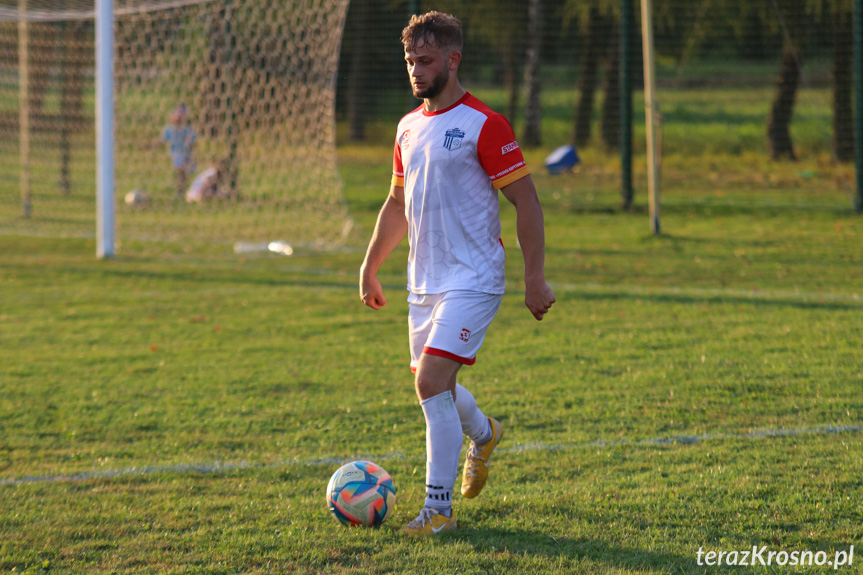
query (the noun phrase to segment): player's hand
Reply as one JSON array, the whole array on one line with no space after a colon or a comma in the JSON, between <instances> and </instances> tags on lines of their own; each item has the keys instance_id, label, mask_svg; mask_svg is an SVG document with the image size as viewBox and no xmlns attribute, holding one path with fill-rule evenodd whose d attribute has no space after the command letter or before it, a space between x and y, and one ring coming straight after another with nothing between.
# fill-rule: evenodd
<instances>
[{"instance_id":1,"label":"player's hand","mask_svg":"<svg viewBox=\"0 0 863 575\"><path fill-rule=\"evenodd\" d=\"M543 281L535 285L526 285L525 304L529 310L538 321L542 321L544 316L556 301L553 291L548 284Z\"/></svg>"},{"instance_id":2,"label":"player's hand","mask_svg":"<svg viewBox=\"0 0 863 575\"><path fill-rule=\"evenodd\" d=\"M373 309L378 310L385 306L387 302L384 296L382 286L376 277L367 277L362 273L359 287L360 297L363 303L367 306Z\"/></svg>"}]
</instances>

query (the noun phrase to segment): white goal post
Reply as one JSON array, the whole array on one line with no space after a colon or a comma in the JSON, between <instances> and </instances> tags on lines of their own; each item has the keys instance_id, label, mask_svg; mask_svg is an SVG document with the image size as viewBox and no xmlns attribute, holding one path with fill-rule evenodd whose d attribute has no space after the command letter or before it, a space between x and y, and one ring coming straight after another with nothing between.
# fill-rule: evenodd
<instances>
[{"instance_id":1,"label":"white goal post","mask_svg":"<svg viewBox=\"0 0 863 575\"><path fill-rule=\"evenodd\" d=\"M97 211L97 257L101 259L110 258L115 256L114 191L114 71L113 0L96 0L96 127Z\"/></svg>"}]
</instances>

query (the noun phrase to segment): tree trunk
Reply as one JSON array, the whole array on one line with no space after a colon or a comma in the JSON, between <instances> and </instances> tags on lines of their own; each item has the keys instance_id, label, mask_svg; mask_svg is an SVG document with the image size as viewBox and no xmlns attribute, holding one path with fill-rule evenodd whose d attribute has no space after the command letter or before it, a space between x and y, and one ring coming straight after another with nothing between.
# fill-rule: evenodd
<instances>
[{"instance_id":1,"label":"tree trunk","mask_svg":"<svg viewBox=\"0 0 863 575\"><path fill-rule=\"evenodd\" d=\"M768 119L768 142L770 158L774 160L784 158L796 160L790 130L790 125L793 115L795 100L800 77L800 68L796 55L787 47L782 56L780 74L777 80L777 93L772 105L771 113Z\"/></svg>"},{"instance_id":2,"label":"tree trunk","mask_svg":"<svg viewBox=\"0 0 863 575\"><path fill-rule=\"evenodd\" d=\"M587 146L591 138L593 112L598 76L597 71L606 31L603 26L604 21L598 9L591 7L589 19L587 35L582 56L581 69L579 76L579 95L576 107L573 143L576 148Z\"/></svg>"},{"instance_id":3,"label":"tree trunk","mask_svg":"<svg viewBox=\"0 0 863 575\"><path fill-rule=\"evenodd\" d=\"M541 0L530 0L528 8L529 19L528 28L528 35L530 43L527 53L526 76L527 91L525 117L525 128L523 144L529 147L538 147L541 143L541 97L540 54L542 43L542 19Z\"/></svg>"},{"instance_id":4,"label":"tree trunk","mask_svg":"<svg viewBox=\"0 0 863 575\"><path fill-rule=\"evenodd\" d=\"M506 116L511 123L514 123L516 115L518 111L519 95L522 77L520 64L521 60L521 55L514 42L511 46L506 49L505 58L505 83L508 95L508 100Z\"/></svg>"},{"instance_id":5,"label":"tree trunk","mask_svg":"<svg viewBox=\"0 0 863 575\"><path fill-rule=\"evenodd\" d=\"M348 95L347 102L347 111L349 131L348 138L352 141L361 141L365 139L365 128L368 105L364 98L367 92L366 87L370 72L371 59L369 57L367 47L371 42L370 9L370 2L352 2L349 9L357 11L354 17L353 44L347 86Z\"/></svg>"},{"instance_id":6,"label":"tree trunk","mask_svg":"<svg viewBox=\"0 0 863 575\"><path fill-rule=\"evenodd\" d=\"M600 125L602 140L605 146L610 149L618 149L620 142L620 56L619 28L616 24L611 27L609 36L608 67L605 79L604 92L604 101L600 121Z\"/></svg>"},{"instance_id":7,"label":"tree trunk","mask_svg":"<svg viewBox=\"0 0 863 575\"><path fill-rule=\"evenodd\" d=\"M853 57L852 51L853 33L852 19L851 14L837 9L833 17L834 45L833 78L833 146L837 161L851 161L854 157L854 136L852 102L853 67L852 63Z\"/></svg>"}]
</instances>

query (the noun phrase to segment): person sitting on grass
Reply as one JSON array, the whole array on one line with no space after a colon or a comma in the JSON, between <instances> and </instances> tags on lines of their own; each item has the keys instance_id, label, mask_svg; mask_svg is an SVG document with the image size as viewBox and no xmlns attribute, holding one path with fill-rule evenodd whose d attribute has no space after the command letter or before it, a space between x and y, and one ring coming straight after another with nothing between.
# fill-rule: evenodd
<instances>
[{"instance_id":1,"label":"person sitting on grass","mask_svg":"<svg viewBox=\"0 0 863 575\"><path fill-rule=\"evenodd\" d=\"M227 193L223 186L226 169L226 161L212 162L212 164L195 178L186 193L185 200L190 203L197 203L209 200L227 198Z\"/></svg>"}]
</instances>

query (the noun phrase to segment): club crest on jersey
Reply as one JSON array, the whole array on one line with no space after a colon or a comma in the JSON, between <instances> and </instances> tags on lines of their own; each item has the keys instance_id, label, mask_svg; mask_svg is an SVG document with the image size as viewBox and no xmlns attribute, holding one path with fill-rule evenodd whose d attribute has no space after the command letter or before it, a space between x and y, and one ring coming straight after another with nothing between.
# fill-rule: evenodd
<instances>
[{"instance_id":1,"label":"club crest on jersey","mask_svg":"<svg viewBox=\"0 0 863 575\"><path fill-rule=\"evenodd\" d=\"M401 146L402 150L406 150L409 146L411 130L409 129L402 134L401 142Z\"/></svg>"},{"instance_id":2,"label":"club crest on jersey","mask_svg":"<svg viewBox=\"0 0 863 575\"><path fill-rule=\"evenodd\" d=\"M445 134L444 147L450 150L456 149L460 148L462 140L465 136L465 132L457 128L448 130Z\"/></svg>"}]
</instances>

